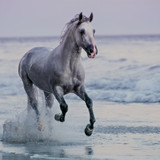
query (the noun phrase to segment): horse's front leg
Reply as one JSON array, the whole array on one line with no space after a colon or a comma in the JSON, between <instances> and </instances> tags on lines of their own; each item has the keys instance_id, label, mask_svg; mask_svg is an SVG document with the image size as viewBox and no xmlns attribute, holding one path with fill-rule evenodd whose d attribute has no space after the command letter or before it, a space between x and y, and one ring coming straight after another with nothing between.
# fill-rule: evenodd
<instances>
[{"instance_id":1,"label":"horse's front leg","mask_svg":"<svg viewBox=\"0 0 160 160\"><path fill-rule=\"evenodd\" d=\"M68 110L68 106L65 101L63 97L64 93L63 94L63 89L60 87L55 87L54 89L54 93L53 91L55 97L59 103L60 104L60 108L62 112L61 114L56 114L55 116L55 120L62 122L66 121L65 120L65 117L66 113Z\"/></svg>"},{"instance_id":2,"label":"horse's front leg","mask_svg":"<svg viewBox=\"0 0 160 160\"><path fill-rule=\"evenodd\" d=\"M93 109L93 103L91 99L91 97L90 99L86 92L84 86L79 87L78 89L76 89L75 93L83 100L84 100L89 111L90 119L90 124L87 125L85 129L85 133L87 136L91 136L92 133L94 128L94 124L96 120L95 119Z\"/></svg>"}]
</instances>

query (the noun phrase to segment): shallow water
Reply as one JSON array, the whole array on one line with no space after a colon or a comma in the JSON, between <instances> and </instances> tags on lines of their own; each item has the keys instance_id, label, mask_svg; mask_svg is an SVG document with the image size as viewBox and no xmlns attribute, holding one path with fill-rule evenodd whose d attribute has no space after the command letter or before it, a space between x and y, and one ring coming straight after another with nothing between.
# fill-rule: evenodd
<instances>
[{"instance_id":1,"label":"shallow water","mask_svg":"<svg viewBox=\"0 0 160 160\"><path fill-rule=\"evenodd\" d=\"M42 115L41 117L44 128L42 132L38 131L35 122L35 116L33 112L27 114L26 103L26 96L20 79L17 73L18 62L25 52L34 47L39 46L54 47L58 45L59 39L54 37L30 38L0 38L0 109L0 159L5 160L19 159L34 160L47 159L84 159L129 160L136 159L147 160L160 159L160 122L159 118L160 108L160 73L160 36L153 36L122 36L100 37L96 38L99 53L95 59L88 59L85 52L82 53L82 59L86 73L86 88L88 93L94 101L94 107L96 118L96 123L94 132L91 137L86 137L84 133L84 129L88 122L88 112L84 103L78 98L72 94L66 96L66 100L69 106L69 111L67 115L65 123L59 123L54 120L54 114L59 112L59 107L57 101L50 112L45 111L42 92L39 90L39 96L40 108ZM5 130L3 130L3 124L5 124Z\"/></svg>"},{"instance_id":2,"label":"shallow water","mask_svg":"<svg viewBox=\"0 0 160 160\"><path fill-rule=\"evenodd\" d=\"M36 159L34 160L43 159L47 160L52 159L112 159L116 160L133 159L160 159L160 139L160 129L159 110L160 112L159 104L150 105L148 104L120 104L101 102L94 102L94 108L97 119L94 132L91 137L86 137L83 131L88 121L88 117L87 110L83 102L72 101L68 101L69 107L69 111L66 118L66 122L62 124L58 123L53 120L51 124L53 127L52 129L47 131L45 130L41 132L35 128L31 128L31 130L25 132L25 137L22 130L17 131L16 133L19 134L19 138L15 142L16 135L12 136L12 139L4 139L6 140L10 140L13 142L5 142L1 141L0 144L2 159ZM13 120L12 119L12 127L17 125L15 121L13 125ZM23 123L25 118L21 118L21 123ZM42 121L43 122L47 121L45 117ZM58 103L54 106L58 108ZM24 111L18 115L24 114ZM47 123L44 128L47 129ZM19 125L18 129L23 127ZM30 135L27 140L27 134ZM33 136L36 132L37 136ZM28 126L23 126L24 129Z\"/></svg>"}]
</instances>

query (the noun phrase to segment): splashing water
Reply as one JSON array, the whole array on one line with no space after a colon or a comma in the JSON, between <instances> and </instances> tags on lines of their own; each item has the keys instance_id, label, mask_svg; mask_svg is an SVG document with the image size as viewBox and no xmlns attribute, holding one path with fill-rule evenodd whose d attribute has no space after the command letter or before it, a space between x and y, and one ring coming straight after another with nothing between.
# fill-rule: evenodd
<instances>
[{"instance_id":1,"label":"splashing water","mask_svg":"<svg viewBox=\"0 0 160 160\"><path fill-rule=\"evenodd\" d=\"M71 130L67 128L69 128L67 123L65 123L65 126L63 123L57 122L54 119L54 114L52 110L44 107L42 108L41 106L40 111L41 115L40 120L42 125L42 129L41 132L38 128L38 125L36 119L36 115L34 111L35 110L30 110L29 112L26 110L17 115L14 119L8 120L7 119L3 125L3 138L2 136L3 141L8 142L17 143L21 143L37 141L45 141L62 142L66 143L72 141L74 144L75 139L73 138L75 133L73 131L71 134ZM65 136L64 138L64 134L65 132Z\"/></svg>"},{"instance_id":2,"label":"splashing water","mask_svg":"<svg viewBox=\"0 0 160 160\"><path fill-rule=\"evenodd\" d=\"M27 111L25 110L12 120L8 120L4 123L3 128L3 140L9 142L21 142L34 141L53 140L53 125L50 121L52 120L52 114L43 114L41 117L42 125L46 128L42 131L39 131L37 126L36 117L34 112L32 109L31 111L27 113Z\"/></svg>"}]
</instances>

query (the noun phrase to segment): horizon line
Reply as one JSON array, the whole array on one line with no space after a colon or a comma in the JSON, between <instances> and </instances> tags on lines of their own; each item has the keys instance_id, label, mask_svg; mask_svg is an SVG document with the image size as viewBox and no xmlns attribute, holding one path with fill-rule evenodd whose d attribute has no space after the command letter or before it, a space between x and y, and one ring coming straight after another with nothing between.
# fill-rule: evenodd
<instances>
[{"instance_id":1,"label":"horizon line","mask_svg":"<svg viewBox=\"0 0 160 160\"><path fill-rule=\"evenodd\" d=\"M97 36L97 38L102 37L121 37L125 36L123 37L132 36L160 36L160 33L145 33L147 34L143 33L141 34L110 34L106 35L108 34L103 34L95 35L95 39ZM14 39L18 38L16 39L21 38L58 38L56 39L61 38L61 36L55 35L41 35L43 36L40 35L38 36L4 36L0 37L0 39L6 39L4 38L12 39L16 38Z\"/></svg>"}]
</instances>

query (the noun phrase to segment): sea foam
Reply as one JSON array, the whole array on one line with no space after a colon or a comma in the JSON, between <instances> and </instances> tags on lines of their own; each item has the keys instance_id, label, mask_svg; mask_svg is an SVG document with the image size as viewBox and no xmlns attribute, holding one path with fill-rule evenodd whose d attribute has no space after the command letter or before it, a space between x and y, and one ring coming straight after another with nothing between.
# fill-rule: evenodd
<instances>
[{"instance_id":1,"label":"sea foam","mask_svg":"<svg viewBox=\"0 0 160 160\"><path fill-rule=\"evenodd\" d=\"M40 131L37 124L35 112L31 109L29 112L26 110L20 113L14 118L10 120L6 120L4 124L3 125L3 135L2 137L3 141L7 142L16 143L21 143L39 141L52 141L57 142L61 141L66 142L72 137L73 137L73 131L71 135L70 131L67 125L64 125L64 123L56 122L54 119L54 114L52 110L48 110L44 108L43 109L41 108L40 112L41 114L40 119L42 126L42 130ZM65 136L64 134L65 132Z\"/></svg>"}]
</instances>

